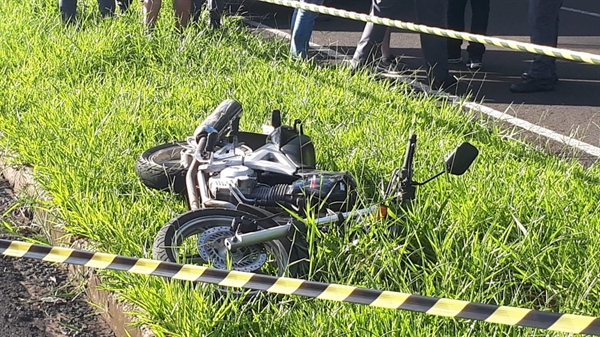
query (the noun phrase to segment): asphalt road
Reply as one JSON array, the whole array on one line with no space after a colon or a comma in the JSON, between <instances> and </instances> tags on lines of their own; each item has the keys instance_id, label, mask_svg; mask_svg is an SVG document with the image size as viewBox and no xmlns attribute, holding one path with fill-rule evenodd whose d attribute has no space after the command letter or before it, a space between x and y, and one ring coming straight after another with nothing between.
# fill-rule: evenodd
<instances>
[{"instance_id":1,"label":"asphalt road","mask_svg":"<svg viewBox=\"0 0 600 337\"><path fill-rule=\"evenodd\" d=\"M559 133L587 143L600 150L600 66L559 60L557 64L560 81L553 92L526 94L514 94L509 91L509 84L520 80L520 74L528 68L532 56L528 53L489 46L484 58L484 69L474 74L459 65L452 68L453 73L471 83L477 93L475 100L486 106ZM560 14L559 47L576 51L582 51L600 55L600 0L564 0L563 9ZM491 9L489 27L487 35L529 43L527 17L527 0L491 0ZM317 20L312 42L328 47L342 53L352 55L365 23L322 15ZM394 54L404 56L403 61L414 70L422 65L419 37L417 33L407 31L393 30L391 44ZM253 20L289 33L290 15L293 9L264 3L257 3L248 7ZM370 0L331 0L328 6L364 13L368 13ZM413 1L402 0L406 5L402 14L402 20L413 22L416 15ZM463 55L466 59L466 50Z\"/></svg>"}]
</instances>

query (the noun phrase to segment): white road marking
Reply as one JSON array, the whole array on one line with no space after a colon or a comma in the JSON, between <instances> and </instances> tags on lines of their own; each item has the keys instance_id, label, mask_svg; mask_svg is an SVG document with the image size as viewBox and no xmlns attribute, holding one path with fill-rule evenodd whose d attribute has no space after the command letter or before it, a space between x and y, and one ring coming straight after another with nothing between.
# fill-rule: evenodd
<instances>
[{"instance_id":1,"label":"white road marking","mask_svg":"<svg viewBox=\"0 0 600 337\"><path fill-rule=\"evenodd\" d=\"M595 17L600 18L600 14L598 13L581 10L573 8L565 7L561 7L561 9L567 11L576 13L583 14Z\"/></svg>"},{"instance_id":2,"label":"white road marking","mask_svg":"<svg viewBox=\"0 0 600 337\"><path fill-rule=\"evenodd\" d=\"M472 102L467 102L462 105L468 108L480 112L497 119L507 122L527 131L531 132L556 141L567 146L575 148L581 151L596 157L600 157L600 148L592 145L564 135L529 122L515 117L500 111Z\"/></svg>"},{"instance_id":3,"label":"white road marking","mask_svg":"<svg viewBox=\"0 0 600 337\"><path fill-rule=\"evenodd\" d=\"M404 80L423 92L435 95L448 97L456 104L462 104L465 108L482 113L489 116L516 126L522 129L542 136L596 157L600 158L600 148L554 131L518 118L504 112L473 102L464 102L457 96L447 94L443 92L437 91L424 84L414 80ZM280 37L288 39L291 38L289 34L266 25L244 18L244 22L252 26L266 31ZM310 43L311 47L315 48L333 58L343 60L348 59L348 56L314 43Z\"/></svg>"}]
</instances>

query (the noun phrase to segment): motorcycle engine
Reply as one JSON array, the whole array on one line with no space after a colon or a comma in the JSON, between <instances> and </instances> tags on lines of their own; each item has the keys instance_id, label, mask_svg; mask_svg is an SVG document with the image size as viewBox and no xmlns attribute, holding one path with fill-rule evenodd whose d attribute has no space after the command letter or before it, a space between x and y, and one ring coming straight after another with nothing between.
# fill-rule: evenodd
<instances>
[{"instance_id":1,"label":"motorcycle engine","mask_svg":"<svg viewBox=\"0 0 600 337\"><path fill-rule=\"evenodd\" d=\"M242 194L247 197L250 196L257 184L257 177L255 172L251 169L245 166L232 166L224 169L216 175L209 178L208 183L210 192L215 199L236 203L236 199L232 195L229 186L236 186Z\"/></svg>"},{"instance_id":2,"label":"motorcycle engine","mask_svg":"<svg viewBox=\"0 0 600 337\"><path fill-rule=\"evenodd\" d=\"M280 211L282 207L295 209L301 213L311 205L338 211L346 211L351 209L356 201L356 184L353 177L348 172L332 172L312 171L308 173L300 173L295 177L287 177L295 179L290 183L284 183L266 184L264 176L258 176L257 172L245 166L230 166L208 179L209 190L213 198L235 204L239 202L230 187L236 187L239 192L255 206L263 207L272 211Z\"/></svg>"}]
</instances>

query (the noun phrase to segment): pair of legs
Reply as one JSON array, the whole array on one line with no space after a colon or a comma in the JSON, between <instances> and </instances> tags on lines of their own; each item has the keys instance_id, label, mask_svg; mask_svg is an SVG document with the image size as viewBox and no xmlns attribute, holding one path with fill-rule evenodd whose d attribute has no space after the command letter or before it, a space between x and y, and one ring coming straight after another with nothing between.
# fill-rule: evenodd
<instances>
[{"instance_id":1,"label":"pair of legs","mask_svg":"<svg viewBox=\"0 0 600 337\"><path fill-rule=\"evenodd\" d=\"M291 33L290 51L293 57L306 59L308 55L309 43L313 30L315 21L319 13L299 9L295 9L292 16L290 29ZM324 0L302 0L302 2L319 5L323 4Z\"/></svg>"},{"instance_id":2,"label":"pair of legs","mask_svg":"<svg viewBox=\"0 0 600 337\"><path fill-rule=\"evenodd\" d=\"M206 1L210 16L210 20L209 25L214 28L220 27L221 23L221 14L223 10L223 0L173 0L174 13L177 20L177 28L181 31L187 27L191 19L197 20L200 16L202 6ZM143 0L143 15L145 27L151 29L156 24L162 4L162 0Z\"/></svg>"},{"instance_id":3,"label":"pair of legs","mask_svg":"<svg viewBox=\"0 0 600 337\"><path fill-rule=\"evenodd\" d=\"M448 28L452 30L461 31L465 31L465 11L467 2L470 2L471 12L472 12L471 25L469 32L475 34L486 35L489 21L490 4L490 0L448 0ZM477 42L469 42L467 49L469 60L476 60L481 61L485 50L485 45ZM447 45L448 49L448 57L452 60L461 60L461 50L462 40L454 39L448 39Z\"/></svg>"},{"instance_id":4,"label":"pair of legs","mask_svg":"<svg viewBox=\"0 0 600 337\"><path fill-rule=\"evenodd\" d=\"M190 19L191 14L192 6L191 0L173 0L173 6L175 14L177 21L177 29L182 30L188 26ZM162 0L143 0L143 20L145 27L150 29L154 27L158 18L162 5Z\"/></svg>"},{"instance_id":5,"label":"pair of legs","mask_svg":"<svg viewBox=\"0 0 600 337\"><path fill-rule=\"evenodd\" d=\"M562 0L529 0L529 22L531 31L530 36L531 43L541 45L556 47L558 40L559 13L562 5ZM516 92L526 92L549 91L554 89L554 85L558 78L556 70L555 58L549 56L536 54L530 66L522 83L514 84L510 87L511 91Z\"/></svg>"},{"instance_id":6,"label":"pair of legs","mask_svg":"<svg viewBox=\"0 0 600 337\"><path fill-rule=\"evenodd\" d=\"M77 0L59 0L59 10L62 16L63 22L70 22L74 20L76 16ZM116 0L98 0L98 6L101 14L105 17L113 15L116 9ZM131 0L121 0L117 2L122 12L126 11L131 3Z\"/></svg>"},{"instance_id":7,"label":"pair of legs","mask_svg":"<svg viewBox=\"0 0 600 337\"><path fill-rule=\"evenodd\" d=\"M447 47L446 38L427 34L420 34L421 47L429 80L436 87L440 86L447 83L453 79L449 73L448 66ZM386 48L383 43L388 31L388 27L367 23L364 30L353 57L354 62L363 64L375 61L378 49L382 47ZM447 24L447 0L415 0L417 12L417 22L428 26L446 28ZM397 17L401 9L401 3L397 0L372 0L371 15L387 18L393 18ZM389 41L387 45L389 49Z\"/></svg>"},{"instance_id":8,"label":"pair of legs","mask_svg":"<svg viewBox=\"0 0 600 337\"><path fill-rule=\"evenodd\" d=\"M562 5L562 0L529 0L529 24L531 28L530 39L531 43L541 45L556 47L558 40L559 12ZM544 79L548 79L557 77L556 73L555 58L544 55L536 54L528 72L530 77Z\"/></svg>"}]
</instances>

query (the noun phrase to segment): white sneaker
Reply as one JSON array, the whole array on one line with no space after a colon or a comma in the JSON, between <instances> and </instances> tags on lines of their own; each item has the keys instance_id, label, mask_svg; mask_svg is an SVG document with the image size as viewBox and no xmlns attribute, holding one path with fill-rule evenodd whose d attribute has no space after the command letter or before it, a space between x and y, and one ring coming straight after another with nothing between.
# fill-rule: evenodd
<instances>
[{"instance_id":1,"label":"white sneaker","mask_svg":"<svg viewBox=\"0 0 600 337\"><path fill-rule=\"evenodd\" d=\"M481 59L469 59L466 64L467 68L471 70L477 70L481 69L483 64Z\"/></svg>"}]
</instances>

